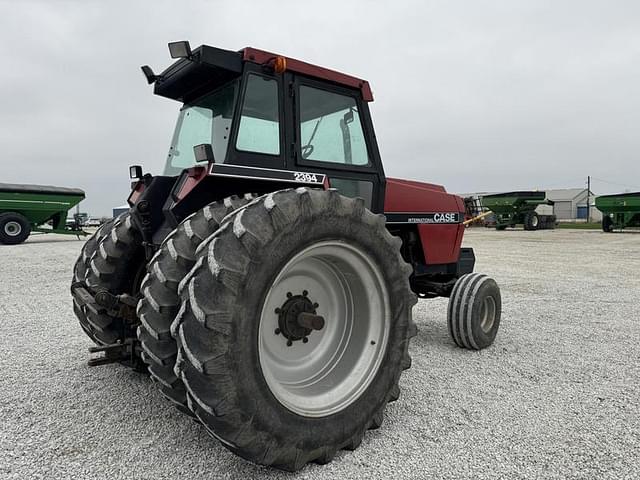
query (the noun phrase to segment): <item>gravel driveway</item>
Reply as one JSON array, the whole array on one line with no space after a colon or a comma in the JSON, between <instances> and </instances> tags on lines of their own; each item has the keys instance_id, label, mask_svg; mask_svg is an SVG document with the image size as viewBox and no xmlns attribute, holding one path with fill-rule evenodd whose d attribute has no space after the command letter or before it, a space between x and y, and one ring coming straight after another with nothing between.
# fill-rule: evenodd
<instances>
[{"instance_id":1,"label":"gravel driveway","mask_svg":"<svg viewBox=\"0 0 640 480\"><path fill-rule=\"evenodd\" d=\"M605 234L594 231L563 230L533 232L474 229L467 232L464 244L476 248L477 270L493 276L503 290L502 327L493 346L479 353L457 349L447 335L445 299L421 300L413 312L420 331L412 344L413 367L402 376L402 397L388 408L383 428L368 434L359 450L341 453L327 466L310 465L295 475L248 464L222 447L195 423L177 412L163 399L149 379L120 366L86 367L88 341L73 315L69 290L71 270L83 242L55 236L36 237L19 246L0 246L0 479L109 479L308 478L314 480L348 478L640 478L640 232Z\"/></svg>"}]
</instances>

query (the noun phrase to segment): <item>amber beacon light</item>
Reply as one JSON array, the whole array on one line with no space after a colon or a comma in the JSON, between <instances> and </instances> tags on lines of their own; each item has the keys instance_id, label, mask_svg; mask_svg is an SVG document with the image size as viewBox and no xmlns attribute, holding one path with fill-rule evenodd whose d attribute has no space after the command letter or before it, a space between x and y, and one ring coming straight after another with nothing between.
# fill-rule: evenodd
<instances>
[{"instance_id":1,"label":"amber beacon light","mask_svg":"<svg viewBox=\"0 0 640 480\"><path fill-rule=\"evenodd\" d=\"M274 59L273 67L275 72L275 73L279 74L284 72L286 69L287 65L286 58L284 57L279 56Z\"/></svg>"}]
</instances>

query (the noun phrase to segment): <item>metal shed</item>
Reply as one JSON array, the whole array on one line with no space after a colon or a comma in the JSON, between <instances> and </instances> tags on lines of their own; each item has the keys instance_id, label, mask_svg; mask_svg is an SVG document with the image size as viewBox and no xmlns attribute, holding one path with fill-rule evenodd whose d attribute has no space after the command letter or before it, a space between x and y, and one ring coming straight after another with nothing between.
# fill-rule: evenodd
<instances>
[{"instance_id":1,"label":"metal shed","mask_svg":"<svg viewBox=\"0 0 640 480\"><path fill-rule=\"evenodd\" d=\"M586 220L586 216L587 204L590 203L589 215L592 221L596 221L600 218L599 213L593 206L594 197L593 192L588 192L587 188L571 188L565 189L546 190L548 199L554 201L553 212L557 217L558 221L567 221Z\"/></svg>"}]
</instances>

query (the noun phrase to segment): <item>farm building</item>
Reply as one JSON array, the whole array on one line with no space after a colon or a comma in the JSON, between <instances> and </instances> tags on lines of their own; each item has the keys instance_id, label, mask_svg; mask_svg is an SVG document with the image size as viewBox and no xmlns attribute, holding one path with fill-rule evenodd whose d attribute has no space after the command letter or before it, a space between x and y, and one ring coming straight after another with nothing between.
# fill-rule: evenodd
<instances>
[{"instance_id":1,"label":"farm building","mask_svg":"<svg viewBox=\"0 0 640 480\"><path fill-rule=\"evenodd\" d=\"M594 196L593 192L588 192L586 188L571 188L569 189L564 189L546 190L547 198L554 202L553 208L553 212L556 216L558 221L587 221L587 201L591 206L589 209L589 216L592 221L601 221L601 215L599 211L594 208Z\"/></svg>"}]
</instances>

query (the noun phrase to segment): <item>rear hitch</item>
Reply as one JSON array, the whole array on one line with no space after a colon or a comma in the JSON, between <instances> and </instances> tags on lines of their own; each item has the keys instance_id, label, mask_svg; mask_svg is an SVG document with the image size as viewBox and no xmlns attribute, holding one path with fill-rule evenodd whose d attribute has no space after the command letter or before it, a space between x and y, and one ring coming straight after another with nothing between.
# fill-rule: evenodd
<instances>
[{"instance_id":1,"label":"rear hitch","mask_svg":"<svg viewBox=\"0 0 640 480\"><path fill-rule=\"evenodd\" d=\"M103 289L99 289L93 295L84 282L75 282L71 288L80 307L91 311L97 314L108 313L113 316L124 320L122 335L125 339L112 344L91 347L87 350L91 353L103 353L103 356L90 358L87 364L91 367L113 363L120 363L141 371L145 368L143 363L140 359L141 349L135 333L135 329L138 323L136 311L138 297L127 294L115 295Z\"/></svg>"},{"instance_id":2,"label":"rear hitch","mask_svg":"<svg viewBox=\"0 0 640 480\"><path fill-rule=\"evenodd\" d=\"M89 347L88 351L91 353L104 353L104 355L100 357L93 357L88 360L88 366L92 367L114 363L130 363L133 365L137 363L137 359L135 355L135 347L134 339L128 339L124 342L100 346Z\"/></svg>"},{"instance_id":3,"label":"rear hitch","mask_svg":"<svg viewBox=\"0 0 640 480\"><path fill-rule=\"evenodd\" d=\"M128 294L123 294L115 295L103 289L96 291L94 299L97 305L115 313L119 317L123 318L134 324L138 322L136 310L139 298Z\"/></svg>"}]
</instances>

